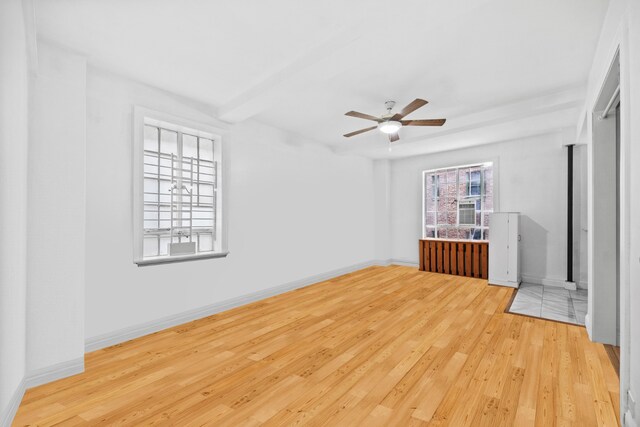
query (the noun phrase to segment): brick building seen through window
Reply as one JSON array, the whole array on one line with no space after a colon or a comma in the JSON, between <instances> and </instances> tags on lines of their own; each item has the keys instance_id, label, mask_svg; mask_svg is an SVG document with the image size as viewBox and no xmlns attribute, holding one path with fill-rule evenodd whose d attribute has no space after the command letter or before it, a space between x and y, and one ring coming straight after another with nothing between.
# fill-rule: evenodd
<instances>
[{"instance_id":1,"label":"brick building seen through window","mask_svg":"<svg viewBox=\"0 0 640 427\"><path fill-rule=\"evenodd\" d=\"M493 163L483 163L474 165L458 166L423 172L423 192L424 198L423 209L423 238L431 238L488 240L489 234L489 215L493 210Z\"/></svg>"}]
</instances>

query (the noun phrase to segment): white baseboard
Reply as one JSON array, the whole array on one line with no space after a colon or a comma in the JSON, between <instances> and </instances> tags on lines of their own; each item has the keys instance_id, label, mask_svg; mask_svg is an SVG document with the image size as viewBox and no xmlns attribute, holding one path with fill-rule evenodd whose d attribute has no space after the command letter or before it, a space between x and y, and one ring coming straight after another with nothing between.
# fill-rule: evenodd
<instances>
[{"instance_id":1,"label":"white baseboard","mask_svg":"<svg viewBox=\"0 0 640 427\"><path fill-rule=\"evenodd\" d=\"M589 313L588 312L585 316L585 327L590 340L593 341L592 332L591 318L591 314Z\"/></svg>"},{"instance_id":2,"label":"white baseboard","mask_svg":"<svg viewBox=\"0 0 640 427\"><path fill-rule=\"evenodd\" d=\"M73 360L63 362L43 368L29 372L24 379L26 389L30 388L84 372L84 356Z\"/></svg>"},{"instance_id":3,"label":"white baseboard","mask_svg":"<svg viewBox=\"0 0 640 427\"><path fill-rule=\"evenodd\" d=\"M631 412L627 410L624 414L623 423L623 427L638 427L638 425L633 418Z\"/></svg>"},{"instance_id":4,"label":"white baseboard","mask_svg":"<svg viewBox=\"0 0 640 427\"><path fill-rule=\"evenodd\" d=\"M73 360L64 362L30 372L22 379L15 391L7 407L0 415L0 427L10 427L16 414L26 390L33 387L84 372L84 356Z\"/></svg>"},{"instance_id":5,"label":"white baseboard","mask_svg":"<svg viewBox=\"0 0 640 427\"><path fill-rule=\"evenodd\" d=\"M141 324L89 338L85 342L85 352L91 352L172 327L208 316L240 306L319 282L327 280L368 267L375 265L387 265L374 261L367 261L305 278L220 302Z\"/></svg>"},{"instance_id":6,"label":"white baseboard","mask_svg":"<svg viewBox=\"0 0 640 427\"><path fill-rule=\"evenodd\" d=\"M11 426L20 404L24 395L26 388L25 383L25 379L21 380L13 394L6 408L2 408L0 414L0 427L9 427Z\"/></svg>"},{"instance_id":7,"label":"white baseboard","mask_svg":"<svg viewBox=\"0 0 640 427\"><path fill-rule=\"evenodd\" d=\"M373 264L383 266L394 265L398 265L412 267L418 267L419 263L414 261L410 259L406 259L394 258L396 259L378 260L374 261Z\"/></svg>"},{"instance_id":8,"label":"white baseboard","mask_svg":"<svg viewBox=\"0 0 640 427\"><path fill-rule=\"evenodd\" d=\"M505 280L498 280L490 278L489 278L488 282L490 285L505 286L503 287L519 288L521 282L513 282Z\"/></svg>"},{"instance_id":9,"label":"white baseboard","mask_svg":"<svg viewBox=\"0 0 640 427\"><path fill-rule=\"evenodd\" d=\"M535 276L524 274L522 274L521 278L523 283L529 283L542 285L547 286L552 286L557 287L564 288L566 281L562 279L546 278Z\"/></svg>"}]
</instances>

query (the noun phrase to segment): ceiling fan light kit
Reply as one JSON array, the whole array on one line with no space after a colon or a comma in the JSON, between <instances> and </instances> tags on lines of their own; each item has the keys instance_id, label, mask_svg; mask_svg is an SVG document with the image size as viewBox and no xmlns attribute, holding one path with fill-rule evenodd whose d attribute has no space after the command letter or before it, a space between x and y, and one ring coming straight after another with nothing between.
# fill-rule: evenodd
<instances>
[{"instance_id":1,"label":"ceiling fan light kit","mask_svg":"<svg viewBox=\"0 0 640 427\"><path fill-rule=\"evenodd\" d=\"M378 126L373 126L345 134L344 137L351 137L377 128L383 133L388 135L390 143L399 140L398 131L404 126L442 126L446 121L446 119L430 119L402 120L405 116L427 104L428 101L417 98L398 113L393 114L391 111L395 106L395 101L389 101L385 102L387 113L379 117L353 111L348 111L345 115L377 122Z\"/></svg>"},{"instance_id":2,"label":"ceiling fan light kit","mask_svg":"<svg viewBox=\"0 0 640 427\"><path fill-rule=\"evenodd\" d=\"M388 121L382 122L378 124L378 129L382 132L386 134L390 134L395 133L402 127L402 123L398 121L390 120Z\"/></svg>"}]
</instances>

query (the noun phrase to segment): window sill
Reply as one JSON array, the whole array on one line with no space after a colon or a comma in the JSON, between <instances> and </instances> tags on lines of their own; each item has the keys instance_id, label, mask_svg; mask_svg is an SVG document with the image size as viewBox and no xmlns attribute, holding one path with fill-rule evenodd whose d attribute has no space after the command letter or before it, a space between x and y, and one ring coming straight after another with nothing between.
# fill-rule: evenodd
<instances>
[{"instance_id":1,"label":"window sill","mask_svg":"<svg viewBox=\"0 0 640 427\"><path fill-rule=\"evenodd\" d=\"M489 241L490 240L470 239L463 239L445 238L441 238L425 237L419 240L439 241L444 242L459 242L478 243L488 243Z\"/></svg>"},{"instance_id":2,"label":"window sill","mask_svg":"<svg viewBox=\"0 0 640 427\"><path fill-rule=\"evenodd\" d=\"M133 262L139 266L146 266L151 265L172 263L198 260L218 258L224 258L230 253L226 251L227 252L207 253L193 255L173 256L167 256L147 259L135 260Z\"/></svg>"}]
</instances>

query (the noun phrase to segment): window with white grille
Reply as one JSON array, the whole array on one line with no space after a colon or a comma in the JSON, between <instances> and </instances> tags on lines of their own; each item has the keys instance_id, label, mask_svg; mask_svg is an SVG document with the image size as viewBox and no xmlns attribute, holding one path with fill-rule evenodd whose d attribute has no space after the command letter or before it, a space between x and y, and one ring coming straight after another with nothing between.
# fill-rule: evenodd
<instances>
[{"instance_id":1,"label":"window with white grille","mask_svg":"<svg viewBox=\"0 0 640 427\"><path fill-rule=\"evenodd\" d=\"M493 162L479 164L451 167L423 172L423 238L432 238L486 240L489 232L489 213L493 212L494 207L493 176Z\"/></svg>"},{"instance_id":2,"label":"window with white grille","mask_svg":"<svg viewBox=\"0 0 640 427\"><path fill-rule=\"evenodd\" d=\"M221 137L196 126L192 127L173 122L164 121L144 116L137 119L141 121L141 140L135 144L137 152L134 175L141 180L135 192L137 225L140 229L136 232L136 263L141 264L226 255L222 245L223 241L221 222Z\"/></svg>"}]
</instances>

